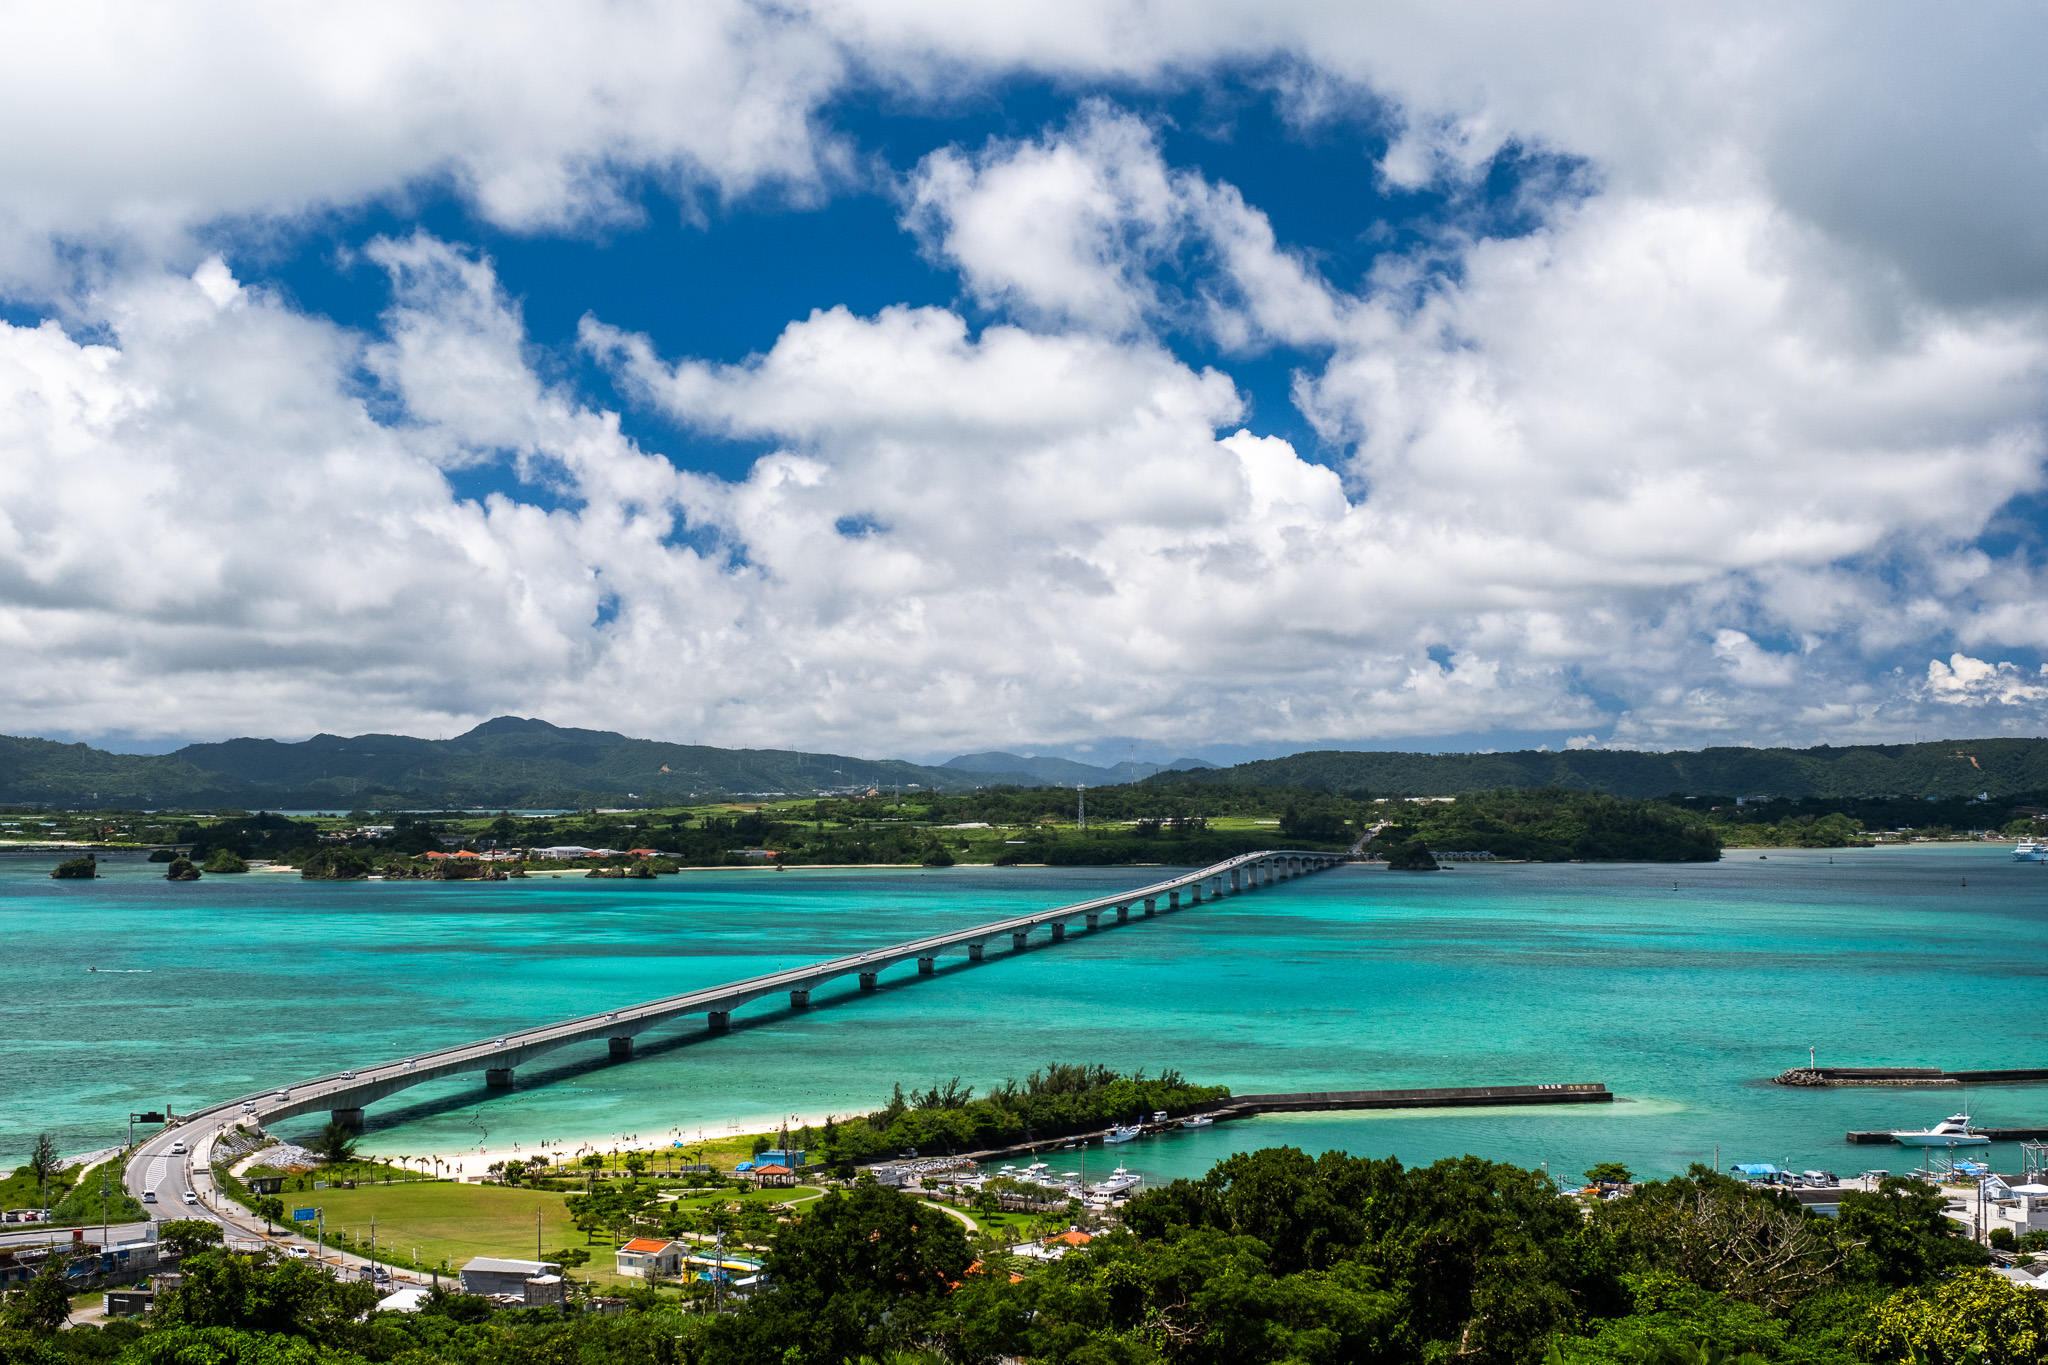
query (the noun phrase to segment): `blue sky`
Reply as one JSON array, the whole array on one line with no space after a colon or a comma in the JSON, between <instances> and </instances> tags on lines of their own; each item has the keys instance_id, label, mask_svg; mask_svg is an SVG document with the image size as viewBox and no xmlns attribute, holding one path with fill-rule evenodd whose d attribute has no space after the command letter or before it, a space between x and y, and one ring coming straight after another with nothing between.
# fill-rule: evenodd
<instances>
[{"instance_id":1,"label":"blue sky","mask_svg":"<svg viewBox=\"0 0 2048 1365\"><path fill-rule=\"evenodd\" d=\"M1911 11L1821 7L1798 26L1762 6L1724 30L1679 16L1498 10L994 8L968 23L917 7L777 9L725 2L682 16L573 7L479 33L464 6L373 7L352 27L263 14L226 50L118 5L47 23L0 101L32 137L0 153L0 427L18 475L0 494L0 633L12 647L0 729L151 749L238 733L452 732L507 711L679 740L936 757L975 750L1227 760L1319 747L1474 748L1811 743L2039 732L2048 695L2041 604L2048 179L2038 84L2015 58L2040 16L1994 5L1936 33ZM155 33L157 59L71 72L98 25ZM1887 102L1906 69L1924 93L1916 113Z\"/></svg>"}]
</instances>

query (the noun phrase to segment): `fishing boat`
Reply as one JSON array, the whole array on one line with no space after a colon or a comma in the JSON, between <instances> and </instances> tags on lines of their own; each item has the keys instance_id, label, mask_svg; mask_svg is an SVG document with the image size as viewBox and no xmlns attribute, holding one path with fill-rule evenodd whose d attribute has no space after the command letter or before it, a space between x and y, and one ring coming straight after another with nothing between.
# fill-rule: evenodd
<instances>
[{"instance_id":1,"label":"fishing boat","mask_svg":"<svg viewBox=\"0 0 2048 1365\"><path fill-rule=\"evenodd\" d=\"M1111 1175L1095 1185L1092 1192L1098 1196L1114 1198L1127 1194L1142 1184L1142 1176L1129 1172L1120 1164Z\"/></svg>"},{"instance_id":2,"label":"fishing boat","mask_svg":"<svg viewBox=\"0 0 2048 1365\"><path fill-rule=\"evenodd\" d=\"M1107 1144L1117 1144L1129 1142L1142 1135L1143 1129L1137 1125L1124 1126L1116 1124L1104 1136L1103 1141Z\"/></svg>"},{"instance_id":3,"label":"fishing boat","mask_svg":"<svg viewBox=\"0 0 2048 1365\"><path fill-rule=\"evenodd\" d=\"M1214 1119L1205 1115L1193 1115L1181 1119L1182 1128L1196 1128L1213 1125Z\"/></svg>"},{"instance_id":4,"label":"fishing boat","mask_svg":"<svg viewBox=\"0 0 2048 1365\"><path fill-rule=\"evenodd\" d=\"M1914 1147L1937 1147L1989 1145L1989 1137L1970 1131L1968 1114L1959 1114L1951 1116L1931 1128L1920 1130L1899 1130L1891 1132L1892 1139L1902 1145Z\"/></svg>"}]
</instances>

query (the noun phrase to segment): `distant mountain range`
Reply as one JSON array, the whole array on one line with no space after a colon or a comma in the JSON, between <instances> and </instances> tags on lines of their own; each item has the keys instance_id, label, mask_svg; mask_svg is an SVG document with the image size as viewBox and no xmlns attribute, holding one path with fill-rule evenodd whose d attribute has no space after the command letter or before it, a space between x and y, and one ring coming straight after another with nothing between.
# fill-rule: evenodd
<instances>
[{"instance_id":1,"label":"distant mountain range","mask_svg":"<svg viewBox=\"0 0 2048 1365\"><path fill-rule=\"evenodd\" d=\"M1499 788L1564 787L1640 799L1676 794L1693 795L1861 798L1903 796L1919 798L2048 793L2048 739L1997 739L1802 749L1714 748L1701 751L1641 752L1603 750L1525 751L1492 754L1319 751L1178 776L1170 780L1301 787L1340 793L1411 796L1446 795Z\"/></svg>"},{"instance_id":2,"label":"distant mountain range","mask_svg":"<svg viewBox=\"0 0 2048 1365\"><path fill-rule=\"evenodd\" d=\"M1006 778L1024 776L1046 785L1110 785L1142 780L1159 773L1211 769L1216 766L1200 759L1182 758L1165 765L1124 761L1105 768L1054 757L1028 758L1000 750L959 756L947 761L942 767L968 773L1001 775Z\"/></svg>"},{"instance_id":3,"label":"distant mountain range","mask_svg":"<svg viewBox=\"0 0 2048 1365\"><path fill-rule=\"evenodd\" d=\"M450 740L426 740L397 735L319 736L295 743L250 738L187 746L165 755L123 755L41 739L0 737L0 802L67 806L300 809L485 807L560 808L675 803L717 796L796 795L916 788L956 793L990 786L1112 785L1131 780L1286 786L1378 796L1443 795L1502 787L1567 787L1641 798L1671 794L1740 796L1921 797L2048 792L2048 739L1995 739L1802 750L1729 748L1663 754L1594 750L1481 754L1321 751L1218 769L1197 759L1100 767L1051 757L1029 758L1001 751L963 755L938 766L786 750L738 750L635 739L611 732L557 727L541 720L500 717Z\"/></svg>"},{"instance_id":4,"label":"distant mountain range","mask_svg":"<svg viewBox=\"0 0 2048 1365\"><path fill-rule=\"evenodd\" d=\"M429 740L397 735L317 736L299 743L247 738L190 745L165 755L124 755L36 738L0 737L0 801L71 806L303 809L441 807L569 808L679 802L719 795L807 794L914 788L961 792L996 785L1111 784L1130 780L1130 764L1109 768L1005 754L967 755L940 766L785 750L737 750L636 739L612 732L558 727L541 720L501 716L451 740ZM1180 766L1205 766L1185 758Z\"/></svg>"}]
</instances>

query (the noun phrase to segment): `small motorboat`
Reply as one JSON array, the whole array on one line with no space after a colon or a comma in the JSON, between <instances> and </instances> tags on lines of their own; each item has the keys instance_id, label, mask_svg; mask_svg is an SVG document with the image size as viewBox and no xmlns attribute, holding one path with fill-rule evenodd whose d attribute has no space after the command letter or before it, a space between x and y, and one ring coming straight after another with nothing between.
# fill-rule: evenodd
<instances>
[{"instance_id":1,"label":"small motorboat","mask_svg":"<svg viewBox=\"0 0 2048 1365\"><path fill-rule=\"evenodd\" d=\"M1103 1141L1107 1144L1117 1144L1129 1142L1141 1136L1143 1131L1139 1125L1124 1126L1118 1125L1112 1127L1104 1136Z\"/></svg>"},{"instance_id":2,"label":"small motorboat","mask_svg":"<svg viewBox=\"0 0 2048 1365\"><path fill-rule=\"evenodd\" d=\"M1182 1128L1196 1128L1213 1125L1214 1118L1204 1115L1194 1115L1182 1118L1181 1123Z\"/></svg>"},{"instance_id":3,"label":"small motorboat","mask_svg":"<svg viewBox=\"0 0 2048 1365\"><path fill-rule=\"evenodd\" d=\"M1970 1131L1968 1114L1957 1114L1928 1129L1893 1131L1890 1135L1895 1142L1909 1147L1935 1147L1988 1145L1991 1141L1987 1136Z\"/></svg>"}]
</instances>

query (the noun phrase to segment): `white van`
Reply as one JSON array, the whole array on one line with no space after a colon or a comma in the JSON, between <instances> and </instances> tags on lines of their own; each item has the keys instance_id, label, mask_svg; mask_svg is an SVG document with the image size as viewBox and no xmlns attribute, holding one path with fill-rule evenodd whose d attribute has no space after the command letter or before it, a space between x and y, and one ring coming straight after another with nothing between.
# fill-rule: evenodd
<instances>
[{"instance_id":1,"label":"white van","mask_svg":"<svg viewBox=\"0 0 2048 1365\"><path fill-rule=\"evenodd\" d=\"M183 1192L182 1197L183 1203L189 1206L196 1206L199 1202L195 1192L189 1189Z\"/></svg>"},{"instance_id":2,"label":"white van","mask_svg":"<svg viewBox=\"0 0 2048 1365\"><path fill-rule=\"evenodd\" d=\"M154 1189L146 1189L143 1193L142 1198L142 1202L146 1204L153 1204L157 1203L156 1193Z\"/></svg>"},{"instance_id":3,"label":"white van","mask_svg":"<svg viewBox=\"0 0 2048 1365\"><path fill-rule=\"evenodd\" d=\"M170 1149L171 1155L185 1155L187 1151L186 1145L180 1140L174 1142Z\"/></svg>"}]
</instances>

